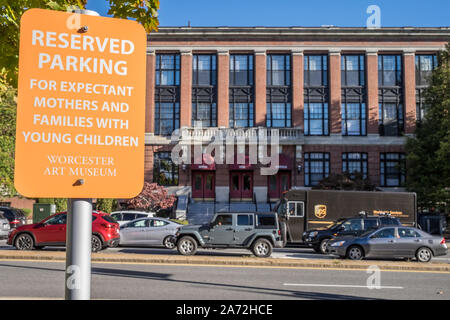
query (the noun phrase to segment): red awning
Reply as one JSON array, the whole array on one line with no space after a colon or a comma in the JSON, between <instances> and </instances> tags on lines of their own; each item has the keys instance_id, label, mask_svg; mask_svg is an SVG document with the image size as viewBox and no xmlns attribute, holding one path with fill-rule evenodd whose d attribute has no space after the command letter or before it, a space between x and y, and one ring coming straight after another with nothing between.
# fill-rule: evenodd
<instances>
[{"instance_id":1,"label":"red awning","mask_svg":"<svg viewBox=\"0 0 450 320\"><path fill-rule=\"evenodd\" d=\"M293 166L293 162L291 158L288 156L284 154L279 154L279 160L278 169L281 170L292 170Z\"/></svg>"},{"instance_id":2,"label":"red awning","mask_svg":"<svg viewBox=\"0 0 450 320\"><path fill-rule=\"evenodd\" d=\"M202 154L201 164L199 160L194 158L193 164L191 166L191 170L215 170L215 162L214 157L213 157L209 154Z\"/></svg>"}]
</instances>

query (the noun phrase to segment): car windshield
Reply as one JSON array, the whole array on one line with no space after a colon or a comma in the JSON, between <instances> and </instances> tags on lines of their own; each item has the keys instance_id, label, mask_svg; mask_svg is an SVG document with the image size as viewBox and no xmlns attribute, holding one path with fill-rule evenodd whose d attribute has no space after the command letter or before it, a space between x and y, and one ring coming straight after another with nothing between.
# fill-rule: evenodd
<instances>
[{"instance_id":1,"label":"car windshield","mask_svg":"<svg viewBox=\"0 0 450 320\"><path fill-rule=\"evenodd\" d=\"M359 237L363 238L368 236L374 232L374 230L372 229L370 230L369 230L361 234Z\"/></svg>"},{"instance_id":2,"label":"car windshield","mask_svg":"<svg viewBox=\"0 0 450 320\"><path fill-rule=\"evenodd\" d=\"M117 223L117 222L114 218L114 217L107 215L103 215L102 218L106 221L110 223Z\"/></svg>"},{"instance_id":3,"label":"car windshield","mask_svg":"<svg viewBox=\"0 0 450 320\"><path fill-rule=\"evenodd\" d=\"M337 221L335 222L331 225L327 227L328 230L332 230L340 226L344 222L342 219L341 221Z\"/></svg>"}]
</instances>

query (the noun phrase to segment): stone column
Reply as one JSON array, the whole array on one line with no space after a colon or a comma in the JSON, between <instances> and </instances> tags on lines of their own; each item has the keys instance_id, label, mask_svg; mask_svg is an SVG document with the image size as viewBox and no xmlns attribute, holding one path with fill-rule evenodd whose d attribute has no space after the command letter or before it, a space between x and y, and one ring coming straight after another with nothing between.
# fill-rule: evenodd
<instances>
[{"instance_id":1,"label":"stone column","mask_svg":"<svg viewBox=\"0 0 450 320\"><path fill-rule=\"evenodd\" d=\"M342 98L341 85L341 56L340 51L330 50L329 55L329 75L330 79L329 83L330 93L330 133L333 134L341 134L341 102Z\"/></svg>"},{"instance_id":2,"label":"stone column","mask_svg":"<svg viewBox=\"0 0 450 320\"><path fill-rule=\"evenodd\" d=\"M180 82L180 127L191 127L192 109L192 51L186 50L181 52L181 59Z\"/></svg>"},{"instance_id":3,"label":"stone column","mask_svg":"<svg viewBox=\"0 0 450 320\"><path fill-rule=\"evenodd\" d=\"M304 56L302 50L293 50L292 53L292 127L303 129L304 123Z\"/></svg>"},{"instance_id":4,"label":"stone column","mask_svg":"<svg viewBox=\"0 0 450 320\"><path fill-rule=\"evenodd\" d=\"M217 85L218 95L218 108L217 112L218 122L217 122L219 127L229 127L229 51L218 51L218 81Z\"/></svg>"},{"instance_id":5,"label":"stone column","mask_svg":"<svg viewBox=\"0 0 450 320\"><path fill-rule=\"evenodd\" d=\"M404 89L404 119L405 123L404 128L404 132L407 134L412 134L415 132L416 118L416 94L415 71L415 51L406 51L406 49L403 53L403 67Z\"/></svg>"},{"instance_id":6,"label":"stone column","mask_svg":"<svg viewBox=\"0 0 450 320\"><path fill-rule=\"evenodd\" d=\"M267 111L266 102L266 51L256 51L255 54L255 109L255 126L266 126L266 109Z\"/></svg>"},{"instance_id":7,"label":"stone column","mask_svg":"<svg viewBox=\"0 0 450 320\"><path fill-rule=\"evenodd\" d=\"M378 54L376 50L366 50L366 64L367 68L366 73L366 79L367 101L367 134L378 134L378 122L379 118L378 111L379 107L378 96Z\"/></svg>"}]
</instances>

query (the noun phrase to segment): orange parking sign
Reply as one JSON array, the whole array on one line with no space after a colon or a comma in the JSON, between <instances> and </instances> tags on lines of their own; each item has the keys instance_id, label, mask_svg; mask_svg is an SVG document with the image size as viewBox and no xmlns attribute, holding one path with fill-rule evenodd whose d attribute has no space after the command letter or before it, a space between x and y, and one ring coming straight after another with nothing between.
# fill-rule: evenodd
<instances>
[{"instance_id":1,"label":"orange parking sign","mask_svg":"<svg viewBox=\"0 0 450 320\"><path fill-rule=\"evenodd\" d=\"M103 198L128 198L136 196L142 190L144 174L146 33L142 26L134 21L39 9L30 9L22 15L20 31L19 77L15 161L15 185L20 194L29 197Z\"/></svg>"}]
</instances>

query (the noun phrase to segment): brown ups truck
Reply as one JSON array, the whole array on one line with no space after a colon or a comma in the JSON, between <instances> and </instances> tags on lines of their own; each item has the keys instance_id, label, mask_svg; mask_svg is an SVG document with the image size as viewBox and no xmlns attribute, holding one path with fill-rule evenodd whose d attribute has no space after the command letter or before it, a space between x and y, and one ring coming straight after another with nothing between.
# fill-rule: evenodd
<instances>
[{"instance_id":1,"label":"brown ups truck","mask_svg":"<svg viewBox=\"0 0 450 320\"><path fill-rule=\"evenodd\" d=\"M286 225L282 225L283 238L289 242L297 243L301 243L304 231L314 229L321 228L329 226L339 219L353 217L362 212L372 216L380 215L387 215L398 218L403 225L417 227L417 215L416 194L404 192L348 191L324 190L294 190L286 191L274 210L280 216L280 221L284 221Z\"/></svg>"}]
</instances>

